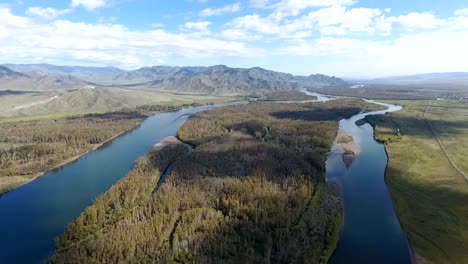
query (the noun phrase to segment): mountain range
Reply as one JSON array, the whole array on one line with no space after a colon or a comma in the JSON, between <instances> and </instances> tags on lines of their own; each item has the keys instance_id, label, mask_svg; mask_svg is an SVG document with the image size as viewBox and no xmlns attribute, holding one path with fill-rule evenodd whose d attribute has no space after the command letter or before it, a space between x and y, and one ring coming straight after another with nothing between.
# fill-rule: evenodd
<instances>
[{"instance_id":1,"label":"mountain range","mask_svg":"<svg viewBox=\"0 0 468 264\"><path fill-rule=\"evenodd\" d=\"M144 67L137 70L127 71L113 67L58 66L47 64L3 64L0 69L0 89L21 90L73 90L89 85L96 87L104 87L139 88L186 93L217 95L258 95L274 91L282 91L318 87L347 87L348 83L341 79L320 74L315 74L307 76L295 76L291 74L272 71L257 67L247 69L243 68L233 68L222 65L218 65L207 67L192 67L162 66Z\"/></svg>"},{"instance_id":2,"label":"mountain range","mask_svg":"<svg viewBox=\"0 0 468 264\"><path fill-rule=\"evenodd\" d=\"M376 84L409 85L442 85L461 85L466 86L468 83L468 72L444 72L440 73L430 73L409 75L399 76L395 76L379 78L362 80L356 80L352 81L353 83L372 84Z\"/></svg>"},{"instance_id":3,"label":"mountain range","mask_svg":"<svg viewBox=\"0 0 468 264\"><path fill-rule=\"evenodd\" d=\"M86 86L86 82L79 78L74 76L50 72L46 73L28 72L30 73L18 72L4 66L0 66L0 90L27 90L32 91L55 90L71 90Z\"/></svg>"}]
</instances>

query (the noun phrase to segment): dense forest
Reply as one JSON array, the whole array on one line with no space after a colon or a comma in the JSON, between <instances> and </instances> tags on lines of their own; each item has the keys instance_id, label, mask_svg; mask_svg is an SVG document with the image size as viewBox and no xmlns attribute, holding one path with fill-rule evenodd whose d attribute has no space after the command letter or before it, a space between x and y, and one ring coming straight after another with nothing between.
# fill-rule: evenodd
<instances>
[{"instance_id":1,"label":"dense forest","mask_svg":"<svg viewBox=\"0 0 468 264\"><path fill-rule=\"evenodd\" d=\"M54 263L100 263L104 262L121 263L165 263L169 262L192 263L283 263L288 262L326 263L336 245L342 221L341 198L336 186L325 182L325 153L329 150L337 132L337 121L373 106L357 100L338 100L328 103L286 104L255 103L239 106L228 106L201 112L191 117L178 131L178 137L186 143L151 151L139 160L131 172L100 197L66 228L66 232L56 240L57 253L48 261ZM158 189L161 173L172 164L172 169L164 184Z\"/></svg>"},{"instance_id":2,"label":"dense forest","mask_svg":"<svg viewBox=\"0 0 468 264\"><path fill-rule=\"evenodd\" d=\"M437 98L437 96L441 96L444 94L439 91L432 91L438 89L427 89L415 87L407 86L385 85L367 85L363 87L346 89L329 87L325 88L310 88L307 90L315 92L322 93L329 95L351 97L371 99L378 100L428 100Z\"/></svg>"},{"instance_id":3,"label":"dense forest","mask_svg":"<svg viewBox=\"0 0 468 264\"><path fill-rule=\"evenodd\" d=\"M81 116L50 120L41 120L0 123L0 193L14 187L15 183L22 182L13 179L20 178L26 180L52 168L95 147L116 135L135 127L143 120L144 116L137 112L116 112L104 114L92 114Z\"/></svg>"},{"instance_id":4,"label":"dense forest","mask_svg":"<svg viewBox=\"0 0 468 264\"><path fill-rule=\"evenodd\" d=\"M314 96L310 96L302 92L298 91L279 91L277 92L272 92L265 95L265 100L270 101L300 101L315 100L318 98Z\"/></svg>"},{"instance_id":5,"label":"dense forest","mask_svg":"<svg viewBox=\"0 0 468 264\"><path fill-rule=\"evenodd\" d=\"M195 103L191 103L189 104L169 105L158 105L154 104L138 106L134 109L124 109L127 111L131 111L135 110L143 114L152 114L160 112L173 112L178 111L184 108L194 107L198 107L203 105L204 104ZM214 103L209 103L212 104Z\"/></svg>"}]
</instances>

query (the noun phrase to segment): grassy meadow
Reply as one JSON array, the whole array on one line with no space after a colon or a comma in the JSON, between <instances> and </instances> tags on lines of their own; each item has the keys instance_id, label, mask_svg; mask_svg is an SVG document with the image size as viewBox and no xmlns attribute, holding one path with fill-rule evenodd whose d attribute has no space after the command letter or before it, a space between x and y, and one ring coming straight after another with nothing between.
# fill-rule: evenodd
<instances>
[{"instance_id":1,"label":"grassy meadow","mask_svg":"<svg viewBox=\"0 0 468 264\"><path fill-rule=\"evenodd\" d=\"M467 174L468 170L468 159L467 155L468 143L468 104L457 101L391 101L404 106L403 110L387 115L383 118L377 117L372 117L368 120L376 126L376 138L385 143L389 157L389 162L386 179L393 197L399 219L407 233L414 249L419 263L448 264L459 264L468 263L468 182L451 164L436 140L425 119L429 122L449 155L456 165Z\"/></svg>"},{"instance_id":2,"label":"grassy meadow","mask_svg":"<svg viewBox=\"0 0 468 264\"><path fill-rule=\"evenodd\" d=\"M99 88L85 87L77 90L69 91L51 91L0 96L0 120L25 120L64 117L77 114L102 113L114 111L120 111L124 109L134 109L139 106L146 105L170 105L175 106L194 103L204 104L205 103L230 101L240 99L236 97L210 96L205 95L183 94L145 90L140 90L116 88Z\"/></svg>"}]
</instances>

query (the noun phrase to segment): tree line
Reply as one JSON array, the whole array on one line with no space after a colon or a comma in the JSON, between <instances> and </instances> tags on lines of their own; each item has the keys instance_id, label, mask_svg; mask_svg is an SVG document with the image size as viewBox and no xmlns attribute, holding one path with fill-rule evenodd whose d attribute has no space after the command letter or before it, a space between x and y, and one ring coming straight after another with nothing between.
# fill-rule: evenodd
<instances>
[{"instance_id":1,"label":"tree line","mask_svg":"<svg viewBox=\"0 0 468 264\"><path fill-rule=\"evenodd\" d=\"M201 112L189 118L178 132L178 138L194 146L194 150L189 153L183 145L150 152L139 160L131 172L100 197L67 227L56 243L57 252L49 261L53 263L70 262L201 263L263 263L267 262L280 263L289 262L326 263L336 246L343 217L340 194L336 187L325 182L325 154L330 148L338 129L337 120L370 107L361 101L341 101L324 104L281 104L253 103L241 106L228 106ZM319 117L317 121L302 118L294 114L318 110L328 118ZM169 164L173 165L172 171L160 189L156 189L162 172ZM339 107L354 109L354 113L347 113L343 116L337 115ZM275 115L278 111L290 114L279 117Z\"/></svg>"}]
</instances>

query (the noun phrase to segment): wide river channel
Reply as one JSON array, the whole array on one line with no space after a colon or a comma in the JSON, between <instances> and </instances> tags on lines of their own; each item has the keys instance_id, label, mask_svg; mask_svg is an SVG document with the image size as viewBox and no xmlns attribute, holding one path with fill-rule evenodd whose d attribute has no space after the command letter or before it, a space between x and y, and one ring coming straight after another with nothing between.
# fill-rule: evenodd
<instances>
[{"instance_id":1,"label":"wide river channel","mask_svg":"<svg viewBox=\"0 0 468 264\"><path fill-rule=\"evenodd\" d=\"M238 104L243 102L236 102L198 107L185 109L175 112L157 114L144 120L140 126L95 150L88 153L77 160L62 167L49 172L31 182L0 196L0 263L41 263L54 253L54 238L60 235L65 229L68 223L75 219L88 206L92 204L94 199L107 190L130 171L139 157L145 155L155 143L167 136L175 135L180 126L185 122L190 115L203 110L231 104Z\"/></svg>"},{"instance_id":2,"label":"wide river channel","mask_svg":"<svg viewBox=\"0 0 468 264\"><path fill-rule=\"evenodd\" d=\"M371 264L375 263L382 264L406 264L412 262L411 251L407 237L399 222L394 209L390 194L385 181L385 173L388 159L384 144L375 141L373 136L374 130L368 123L359 126L354 123L368 115L377 115L400 110L401 106L378 103L389 108L385 110L358 114L348 119L341 120L339 126L354 138L361 148L361 152L347 169L342 158L343 148L337 144L333 145L331 153L326 160L327 181L333 181L339 184L343 193L344 209L344 225L341 232L338 246L330 262L332 264Z\"/></svg>"},{"instance_id":3,"label":"wide river channel","mask_svg":"<svg viewBox=\"0 0 468 264\"><path fill-rule=\"evenodd\" d=\"M175 135L180 126L194 113L226 104L184 109L177 112L158 114L148 118L138 127L107 144L58 169L51 171L31 182L5 194L0 197L0 263L41 263L54 253L54 238L60 235L65 229L67 224L74 219L102 193L109 189L114 183L126 175L133 167L138 157L145 155L156 142L170 135ZM411 263L409 244L395 214L390 196L384 178L387 159L384 146L373 139L373 128L369 125L357 126L354 122L369 114L382 114L386 112L399 110L398 106L388 105L388 110L355 115L349 119L340 121L340 127L353 136L361 146L361 153L348 169L341 158L342 148L335 144L327 160L327 180L337 182L343 191L345 219L337 250L331 260L331 264L376 263ZM314 93L320 101L327 101L331 98Z\"/></svg>"}]
</instances>

